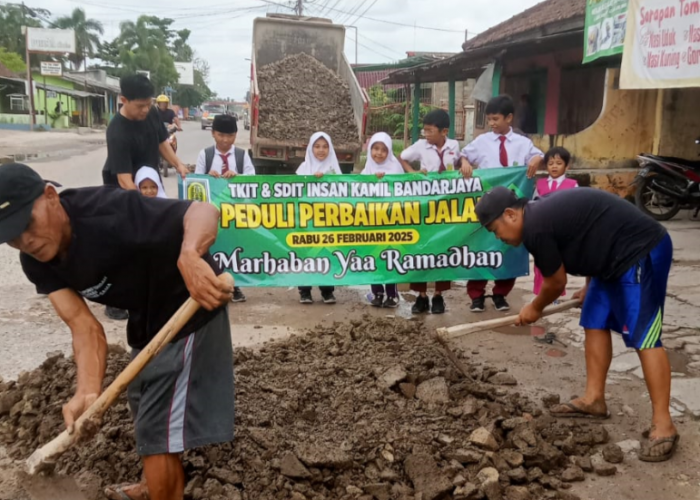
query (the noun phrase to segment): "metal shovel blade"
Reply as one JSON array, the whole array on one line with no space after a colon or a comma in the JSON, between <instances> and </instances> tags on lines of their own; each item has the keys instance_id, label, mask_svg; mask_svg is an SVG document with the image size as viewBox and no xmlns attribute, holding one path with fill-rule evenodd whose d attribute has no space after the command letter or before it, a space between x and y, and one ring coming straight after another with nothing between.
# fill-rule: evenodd
<instances>
[{"instance_id":1,"label":"metal shovel blade","mask_svg":"<svg viewBox=\"0 0 700 500\"><path fill-rule=\"evenodd\" d=\"M66 476L37 474L31 476L25 473L20 473L21 484L26 493L34 500L87 500L73 478Z\"/></svg>"}]
</instances>

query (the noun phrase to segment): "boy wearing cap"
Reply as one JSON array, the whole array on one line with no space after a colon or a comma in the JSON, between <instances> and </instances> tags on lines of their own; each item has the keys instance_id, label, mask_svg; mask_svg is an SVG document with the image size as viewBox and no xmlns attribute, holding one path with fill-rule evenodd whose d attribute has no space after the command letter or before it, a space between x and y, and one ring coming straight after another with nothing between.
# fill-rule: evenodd
<instances>
[{"instance_id":1,"label":"boy wearing cap","mask_svg":"<svg viewBox=\"0 0 700 500\"><path fill-rule=\"evenodd\" d=\"M0 167L0 244L6 243L20 251L20 260L24 273L40 293L48 295L54 309L71 331L78 384L74 395L63 407L64 422L69 429L101 393L107 359L107 345L104 330L84 300L128 310L127 340L135 356L152 339L189 296L203 306L128 387L127 394L134 421L137 452L142 458L145 483L106 490L109 498L167 500L184 498L185 478L180 456L185 450L233 440L234 406L231 333L226 307L233 290L216 277L217 266L208 251L217 234L220 212L211 204L144 197L138 191L98 187L65 190L60 194L27 165L11 164Z\"/></svg>"},{"instance_id":2,"label":"boy wearing cap","mask_svg":"<svg viewBox=\"0 0 700 500\"><path fill-rule=\"evenodd\" d=\"M605 399L606 376L612 359L611 330L622 334L626 345L638 351L652 405L652 424L639 454L640 460L654 462L667 460L674 454L679 437L670 415L671 370L668 358L661 341L665 297L673 250L671 239L664 227L638 210L627 201L609 193L589 188L562 191L533 202L526 199L517 199L513 191L498 186L482 197L475 210L480 223L504 242L513 246L523 245L532 255L544 278L542 289L533 302L524 306L520 313L519 324L531 324L540 318L545 307L559 298L567 283L567 274L586 276L586 286L574 296L583 302L580 324L584 328L587 380L585 396L552 408L551 415L562 418L582 417L591 418L607 418L609 414Z\"/></svg>"},{"instance_id":3,"label":"boy wearing cap","mask_svg":"<svg viewBox=\"0 0 700 500\"><path fill-rule=\"evenodd\" d=\"M491 132L480 135L462 150L460 160L462 174L466 177L471 177L474 168L485 169L528 166L528 176L533 177L538 169L543 165L544 155L532 142L528 137L515 133L512 128L515 110L512 99L507 95L501 95L490 99L485 110L486 116ZM492 297L496 311L509 311L510 306L506 298L512 290L516 279L495 280ZM485 290L488 282L484 280L469 280L467 284L467 292L472 302L470 311L478 313L485 311Z\"/></svg>"},{"instance_id":4,"label":"boy wearing cap","mask_svg":"<svg viewBox=\"0 0 700 500\"><path fill-rule=\"evenodd\" d=\"M230 178L239 175L255 175L255 169L251 159L246 151L234 146L238 131L236 118L230 115L217 115L214 119L212 126L212 135L216 145L203 149L198 155L195 172L197 174L206 174L216 177ZM242 291L239 287L235 287L232 302L245 302L246 298Z\"/></svg>"}]
</instances>

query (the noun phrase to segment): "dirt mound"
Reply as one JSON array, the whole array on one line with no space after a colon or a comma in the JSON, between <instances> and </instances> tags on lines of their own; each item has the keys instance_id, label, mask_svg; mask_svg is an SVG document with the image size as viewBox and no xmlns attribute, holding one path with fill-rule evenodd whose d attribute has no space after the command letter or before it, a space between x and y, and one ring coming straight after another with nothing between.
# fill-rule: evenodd
<instances>
[{"instance_id":1,"label":"dirt mound","mask_svg":"<svg viewBox=\"0 0 700 500\"><path fill-rule=\"evenodd\" d=\"M283 141L308 141L312 134L318 131L323 131L329 134L335 146L359 144L358 129L355 122L348 85L314 57L301 53L281 60L258 69L258 82L261 94L259 107L260 119L259 137Z\"/></svg>"},{"instance_id":2,"label":"dirt mound","mask_svg":"<svg viewBox=\"0 0 700 500\"><path fill-rule=\"evenodd\" d=\"M236 394L236 441L184 454L188 499L312 500L361 498L365 500L415 499L420 491L421 499L576 499L567 490L572 481L580 481L594 447L608 442L603 426L585 427L573 422L555 422L532 403L511 390L491 383L502 370L477 364L459 352L462 365L472 378L466 378L446 362L438 346L420 323L391 318L368 319L315 329L305 336L266 346L258 351L238 349L235 354ZM21 459L62 430L61 406L72 394L76 371L71 360L58 355L50 357L40 368L0 387L0 438L13 458ZM93 472L103 485L138 480L141 470L134 450L133 427L124 396L107 414L101 432L89 443L69 451L57 465L59 471L80 477ZM123 352L112 352L109 361L107 382L127 364L129 356Z\"/></svg>"}]
</instances>

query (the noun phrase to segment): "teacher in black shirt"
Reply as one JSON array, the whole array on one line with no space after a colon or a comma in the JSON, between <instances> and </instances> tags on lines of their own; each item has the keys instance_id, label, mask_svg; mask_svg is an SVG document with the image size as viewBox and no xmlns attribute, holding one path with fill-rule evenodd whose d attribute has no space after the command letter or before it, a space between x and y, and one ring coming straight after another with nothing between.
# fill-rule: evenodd
<instances>
[{"instance_id":1,"label":"teacher in black shirt","mask_svg":"<svg viewBox=\"0 0 700 500\"><path fill-rule=\"evenodd\" d=\"M105 185L114 185L126 189L137 189L133 179L138 169L144 166L157 168L160 154L170 164L174 166L183 178L188 174L187 168L177 157L168 140L168 133L157 109L153 105L154 87L145 75L138 74L123 77L120 83L122 108L110 123L107 130L107 144L108 156L103 169L103 180Z\"/></svg>"}]
</instances>

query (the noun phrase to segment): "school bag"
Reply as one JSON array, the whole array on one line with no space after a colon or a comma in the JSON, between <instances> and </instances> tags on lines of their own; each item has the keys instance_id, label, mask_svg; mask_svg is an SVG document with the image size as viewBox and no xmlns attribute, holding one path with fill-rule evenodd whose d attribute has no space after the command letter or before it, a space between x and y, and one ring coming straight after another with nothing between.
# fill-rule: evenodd
<instances>
[{"instance_id":1,"label":"school bag","mask_svg":"<svg viewBox=\"0 0 700 500\"><path fill-rule=\"evenodd\" d=\"M236 173L241 176L244 172L244 162L245 150L234 146L234 155L236 166ZM205 148L205 173L209 174L212 166L213 160L216 154L216 150L215 146L210 146L212 147Z\"/></svg>"}]
</instances>

